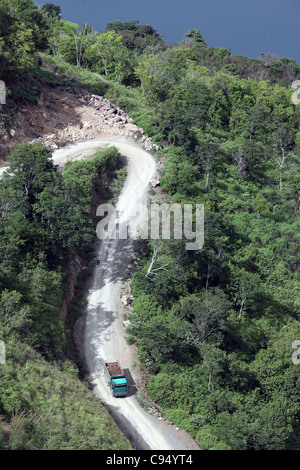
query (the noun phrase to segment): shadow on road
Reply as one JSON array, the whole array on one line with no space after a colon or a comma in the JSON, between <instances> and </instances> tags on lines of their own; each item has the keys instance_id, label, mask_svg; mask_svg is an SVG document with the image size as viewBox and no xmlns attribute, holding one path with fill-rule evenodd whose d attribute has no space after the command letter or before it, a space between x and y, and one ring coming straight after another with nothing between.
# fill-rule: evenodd
<instances>
[{"instance_id":1,"label":"shadow on road","mask_svg":"<svg viewBox=\"0 0 300 470\"><path fill-rule=\"evenodd\" d=\"M118 408L113 406L102 403L119 428L130 442L132 446L135 450L151 450L148 444L144 440L137 432L132 423L125 418L118 410ZM121 397L116 400L122 399ZM127 398L122 398L125 399Z\"/></svg>"},{"instance_id":2,"label":"shadow on road","mask_svg":"<svg viewBox=\"0 0 300 470\"><path fill-rule=\"evenodd\" d=\"M136 394L137 392L138 391L133 378L129 369L127 368L128 369L123 369L127 381L128 387L128 397L130 397Z\"/></svg>"}]
</instances>

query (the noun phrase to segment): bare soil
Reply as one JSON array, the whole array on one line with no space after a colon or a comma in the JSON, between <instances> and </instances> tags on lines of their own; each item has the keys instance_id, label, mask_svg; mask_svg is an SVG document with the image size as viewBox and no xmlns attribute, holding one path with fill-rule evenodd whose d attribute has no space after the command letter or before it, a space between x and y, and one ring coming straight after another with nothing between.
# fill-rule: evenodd
<instances>
[{"instance_id":1,"label":"bare soil","mask_svg":"<svg viewBox=\"0 0 300 470\"><path fill-rule=\"evenodd\" d=\"M55 150L69 143L96 139L100 134L115 136L133 137L143 136L143 130L138 127L128 115L105 98L85 92L73 92L70 87L60 86L53 87L43 86L42 91L38 100L38 104L29 103L20 107L18 111L19 115L13 126L2 135L0 141L0 160L5 163L5 158L15 144L38 141L50 149Z\"/></svg>"}]
</instances>

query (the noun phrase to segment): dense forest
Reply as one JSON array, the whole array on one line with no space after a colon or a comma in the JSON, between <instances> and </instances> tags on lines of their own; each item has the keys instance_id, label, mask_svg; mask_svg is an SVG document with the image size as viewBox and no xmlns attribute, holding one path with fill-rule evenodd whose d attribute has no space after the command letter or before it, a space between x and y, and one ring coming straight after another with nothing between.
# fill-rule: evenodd
<instances>
[{"instance_id":1,"label":"dense forest","mask_svg":"<svg viewBox=\"0 0 300 470\"><path fill-rule=\"evenodd\" d=\"M0 132L13 123L19 102L36 102L42 83L54 85L73 78L72 86L81 87L105 96L124 109L159 147L159 156L165 160L160 186L177 204L205 204L205 242L202 250L187 251L184 240L140 241L139 265L131 280L134 297L128 341L136 344L139 358L148 371L147 394L162 407L164 416L191 434L206 450L282 450L299 449L300 433L300 366L292 360L294 342L300 339L299 219L300 197L300 107L292 99L292 82L300 78L300 66L293 60L263 53L256 59L232 54L229 49L209 47L199 30L190 29L179 44L167 44L154 28L134 20L130 22L113 21L100 33L88 24L78 25L62 19L60 8L50 3L37 7L32 0L0 0L0 77L7 85L7 106L0 109ZM117 152L113 149L98 153L90 161L70 164L62 174L49 160L49 151L39 145L23 144L13 150L8 159L12 172L5 176L0 187L1 226L0 267L0 338L6 342L9 360L1 369L0 413L4 423L10 423L13 431L9 442L2 444L5 448L128 448L111 425L110 443L101 441L95 415L84 384L80 383L69 353L69 331L61 322L58 314L68 265L74 253L92 255L95 221L91 216L94 195L103 200L111 197L109 186L119 168ZM49 410L58 407L66 435L59 435ZM45 401L46 383L54 383L54 393ZM76 406L86 410L81 422ZM70 427L72 412L78 421ZM72 377L62 386L64 374ZM83 420L85 429L78 431ZM149 271L151 261L156 268Z\"/></svg>"}]
</instances>

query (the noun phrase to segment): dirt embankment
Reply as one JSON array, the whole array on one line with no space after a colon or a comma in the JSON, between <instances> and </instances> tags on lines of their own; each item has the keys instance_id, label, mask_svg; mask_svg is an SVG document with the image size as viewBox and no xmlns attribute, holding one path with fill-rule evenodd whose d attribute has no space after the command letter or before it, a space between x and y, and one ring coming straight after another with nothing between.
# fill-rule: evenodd
<instances>
[{"instance_id":1,"label":"dirt embankment","mask_svg":"<svg viewBox=\"0 0 300 470\"><path fill-rule=\"evenodd\" d=\"M19 107L19 115L13 126L2 135L0 141L0 158L3 162L14 145L27 141L32 142L38 142L54 151L69 143L92 140L102 135L119 136L129 138L141 138L146 149L150 150L153 146L152 142L127 114L104 97L91 94L86 91L74 91L70 86L59 86L53 87L43 86L37 104L27 104Z\"/></svg>"}]
</instances>

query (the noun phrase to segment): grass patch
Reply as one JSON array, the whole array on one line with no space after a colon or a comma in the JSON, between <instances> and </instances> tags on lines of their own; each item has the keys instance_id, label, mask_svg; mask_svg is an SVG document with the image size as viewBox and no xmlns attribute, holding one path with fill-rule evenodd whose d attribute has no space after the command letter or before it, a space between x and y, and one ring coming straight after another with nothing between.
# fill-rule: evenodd
<instances>
[{"instance_id":1,"label":"grass patch","mask_svg":"<svg viewBox=\"0 0 300 470\"><path fill-rule=\"evenodd\" d=\"M99 401L90 391L85 384L73 378L69 369L64 371L57 367L48 363L29 346L19 342L10 341L6 346L7 356L7 363L0 368L0 377L2 385L0 405L0 429L2 429L2 438L0 442L0 449L13 450L29 450L33 449L44 450L130 450L131 446ZM4 440L4 429L6 429L6 435Z\"/></svg>"}]
</instances>

